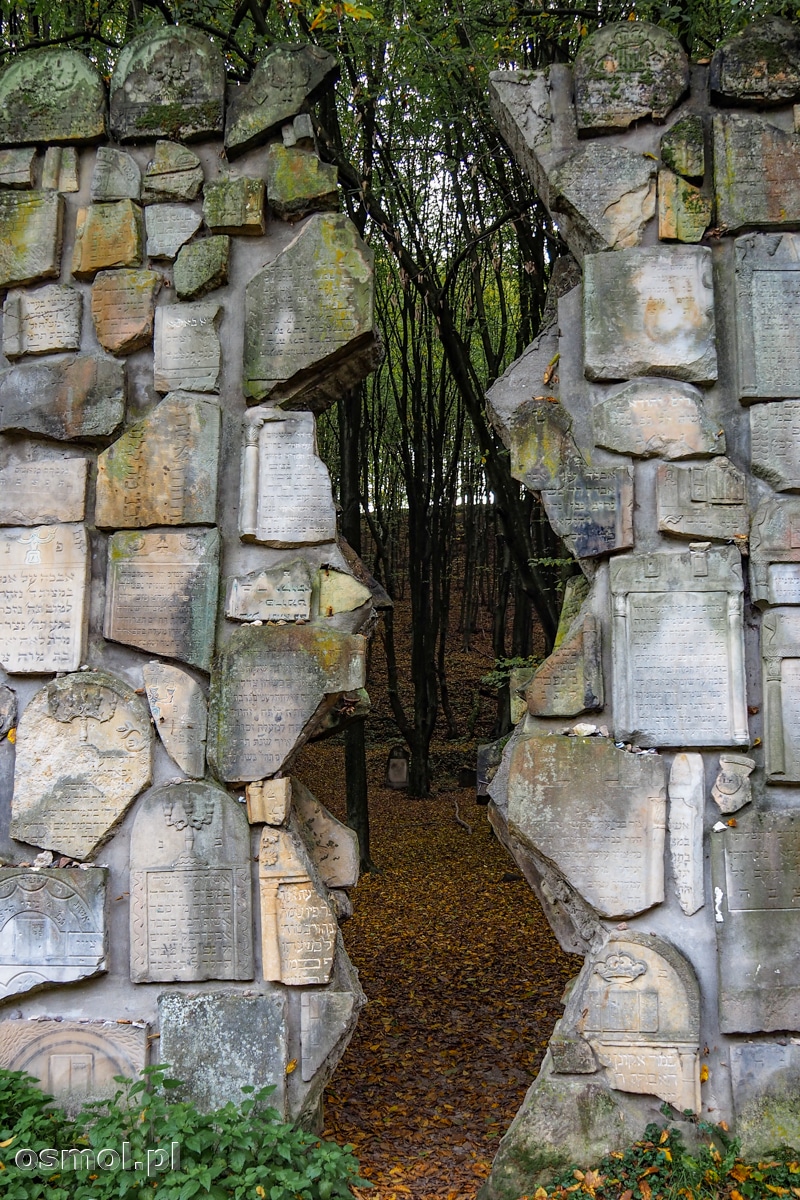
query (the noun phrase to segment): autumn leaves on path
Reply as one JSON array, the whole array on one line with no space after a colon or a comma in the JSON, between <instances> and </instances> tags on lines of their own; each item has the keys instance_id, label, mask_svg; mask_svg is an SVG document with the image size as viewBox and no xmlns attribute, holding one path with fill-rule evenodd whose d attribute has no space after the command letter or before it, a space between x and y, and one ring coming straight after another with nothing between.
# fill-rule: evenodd
<instances>
[{"instance_id":1,"label":"autumn leaves on path","mask_svg":"<svg viewBox=\"0 0 800 1200\"><path fill-rule=\"evenodd\" d=\"M355 914L342 931L369 1003L326 1095L325 1133L341 1142L352 1142L374 1189L364 1194L378 1200L459 1200L473 1197L488 1170L500 1137L512 1120L539 1066L560 1007L565 982L580 968L580 960L562 954L533 895L491 832L484 809L476 807L472 791L450 792L422 802L382 788L380 775L386 753L372 752L370 783L373 855L382 873L365 876L354 893ZM302 776L313 787L312 775L339 783L341 748L331 743L306 752ZM474 831L462 829L454 819L454 799ZM326 797L334 811L342 812L336 797Z\"/></svg>"}]
</instances>

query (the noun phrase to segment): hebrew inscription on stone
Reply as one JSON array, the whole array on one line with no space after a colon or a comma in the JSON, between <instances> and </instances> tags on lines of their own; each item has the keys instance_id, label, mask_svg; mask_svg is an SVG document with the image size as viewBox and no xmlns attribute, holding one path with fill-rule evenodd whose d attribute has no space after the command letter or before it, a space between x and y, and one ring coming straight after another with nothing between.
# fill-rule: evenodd
<instances>
[{"instance_id":1,"label":"hebrew inscription on stone","mask_svg":"<svg viewBox=\"0 0 800 1200\"><path fill-rule=\"evenodd\" d=\"M800 349L791 333L800 317L800 235L789 233L776 234L749 234L736 240L736 324L740 397L744 400L790 398L800 396Z\"/></svg>"},{"instance_id":2,"label":"hebrew inscription on stone","mask_svg":"<svg viewBox=\"0 0 800 1200\"><path fill-rule=\"evenodd\" d=\"M84 520L88 464L87 459L82 457L62 458L25 457L13 460L0 469L0 525L32 525L57 524L62 521L79 522Z\"/></svg>"}]
</instances>

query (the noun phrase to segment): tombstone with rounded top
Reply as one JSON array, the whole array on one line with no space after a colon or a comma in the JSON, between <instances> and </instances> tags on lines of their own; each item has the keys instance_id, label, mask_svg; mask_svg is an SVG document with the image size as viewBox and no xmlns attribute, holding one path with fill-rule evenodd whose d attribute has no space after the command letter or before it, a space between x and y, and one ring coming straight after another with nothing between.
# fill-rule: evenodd
<instances>
[{"instance_id":1,"label":"tombstone with rounded top","mask_svg":"<svg viewBox=\"0 0 800 1200\"><path fill-rule=\"evenodd\" d=\"M0 144L13 145L46 142L91 142L103 137L105 130L106 102L104 84L95 67L80 52L64 47L51 47L17 55L0 74Z\"/></svg>"}]
</instances>

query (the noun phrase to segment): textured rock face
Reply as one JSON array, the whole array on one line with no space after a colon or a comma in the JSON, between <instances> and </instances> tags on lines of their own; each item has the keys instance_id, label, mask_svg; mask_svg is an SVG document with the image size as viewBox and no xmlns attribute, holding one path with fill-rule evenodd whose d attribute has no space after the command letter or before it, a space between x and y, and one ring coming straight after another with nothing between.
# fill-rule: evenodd
<instances>
[{"instance_id":1,"label":"textured rock face","mask_svg":"<svg viewBox=\"0 0 800 1200\"><path fill-rule=\"evenodd\" d=\"M297 746L366 711L364 635L374 622L365 568L339 548L330 476L317 453L315 413L377 362L371 256L344 217L318 216L298 230L290 222L338 207L335 172L317 159L309 106L334 79L335 61L314 46L277 47L228 109L230 154L247 151L246 169L228 168L224 145L226 75L220 50L206 35L183 24L147 32L119 52L107 104L104 84L87 60L61 48L19 56L0 72L0 266L3 367L0 371L0 730L7 750L0 788L0 1067L30 1071L72 1111L87 1097L101 1100L150 1062L168 1059L203 1109L241 1100L241 1086L275 1086L274 1103L284 1117L313 1125L331 1073L349 1040L364 998L337 931L359 871L356 837L282 769ZM274 308L268 354L298 353L271 381L295 411L246 407L250 375L243 358L250 290L297 243L311 247L305 268L283 274L279 300L300 324L287 330ZM266 178L275 192L267 221Z\"/></svg>"},{"instance_id":2,"label":"textured rock face","mask_svg":"<svg viewBox=\"0 0 800 1200\"><path fill-rule=\"evenodd\" d=\"M690 97L685 59L667 35L631 20L587 37L574 64L574 106L561 71L493 73L491 103L501 129L583 269L581 287L558 291L558 318L490 390L491 419L510 451L512 474L539 495L552 524L581 563L581 598L566 597L555 650L524 684L526 705L489 785L492 823L540 899L562 946L587 955L539 1077L502 1144L483 1195L488 1200L528 1193L566 1159L589 1162L653 1120L661 1101L727 1122L753 1154L797 1132L800 1066L785 1036L799 1021L794 892L798 885L797 788L800 778L800 455L800 366L794 333L798 316L797 110L798 26L767 18L720 45L709 64L694 65ZM615 196L626 154L658 173L656 211L638 205L630 242L620 239ZM592 716L567 731L564 717ZM593 159L608 170L580 173ZM710 1049L701 1073L700 1046Z\"/></svg>"}]
</instances>

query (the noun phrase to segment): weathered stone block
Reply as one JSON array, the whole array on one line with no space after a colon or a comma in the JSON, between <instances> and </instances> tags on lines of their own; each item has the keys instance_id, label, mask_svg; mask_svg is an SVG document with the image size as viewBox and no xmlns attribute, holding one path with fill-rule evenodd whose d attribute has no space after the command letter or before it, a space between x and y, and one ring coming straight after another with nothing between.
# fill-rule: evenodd
<instances>
[{"instance_id":1,"label":"weathered stone block","mask_svg":"<svg viewBox=\"0 0 800 1200\"><path fill-rule=\"evenodd\" d=\"M123 47L117 59L110 86L110 125L113 136L120 141L149 141L160 136L188 140L222 133L224 116L225 70L222 56L216 45L200 32L185 25L169 25L154 32L147 31Z\"/></svg>"},{"instance_id":2,"label":"weathered stone block","mask_svg":"<svg viewBox=\"0 0 800 1200\"><path fill-rule=\"evenodd\" d=\"M208 671L213 651L219 564L219 535L217 531L185 527L180 531L139 532L127 531L112 535L109 546L104 635L108 639L180 660Z\"/></svg>"},{"instance_id":3,"label":"weathered stone block","mask_svg":"<svg viewBox=\"0 0 800 1200\"><path fill-rule=\"evenodd\" d=\"M267 197L271 211L281 219L292 221L297 220L310 213L320 211L336 211L339 206L337 183L338 171L335 165L322 162L316 154L275 144L269 147L265 169Z\"/></svg>"},{"instance_id":4,"label":"weathered stone block","mask_svg":"<svg viewBox=\"0 0 800 1200\"><path fill-rule=\"evenodd\" d=\"M660 240L693 243L700 242L712 218L712 200L693 185L669 170L659 170L658 175L658 230Z\"/></svg>"},{"instance_id":5,"label":"weathered stone block","mask_svg":"<svg viewBox=\"0 0 800 1200\"><path fill-rule=\"evenodd\" d=\"M703 845L703 819L705 798L704 768L702 755L694 753L679 753L674 758L669 777L669 835L670 855L676 894L683 912L690 916L704 906Z\"/></svg>"},{"instance_id":6,"label":"weathered stone block","mask_svg":"<svg viewBox=\"0 0 800 1200\"><path fill-rule=\"evenodd\" d=\"M221 350L217 328L221 308L219 304L211 302L164 306L157 308L155 323L155 386L157 391L164 393L180 389L202 392L217 392L221 366Z\"/></svg>"},{"instance_id":7,"label":"weathered stone block","mask_svg":"<svg viewBox=\"0 0 800 1200\"><path fill-rule=\"evenodd\" d=\"M28 1020L5 1020L0 1023L0 1066L11 1071L24 1071L38 1079L43 1091L54 1096L59 1105L74 1113L88 1100L111 1098L119 1088L114 1076L137 1077L147 1063L148 1026L143 1023L122 1024L114 1021L65 1021L60 1016L52 1018L35 1018Z\"/></svg>"},{"instance_id":8,"label":"weathered stone block","mask_svg":"<svg viewBox=\"0 0 800 1200\"><path fill-rule=\"evenodd\" d=\"M268 1101L282 1116L286 1110L285 1084L288 1055L288 996L278 991L261 996L210 994L164 993L159 997L160 1057L171 1065L171 1074L184 1082L185 1088L178 1093L181 1099L189 1099L204 1112L232 1103L239 1106L243 1098L240 1088L245 1084L256 1090L269 1086L275 1087Z\"/></svg>"},{"instance_id":9,"label":"weathered stone block","mask_svg":"<svg viewBox=\"0 0 800 1200\"><path fill-rule=\"evenodd\" d=\"M0 373L0 429L25 431L63 440L103 438L113 435L121 424L125 409L125 381L123 364L105 356L74 355L66 358L19 364Z\"/></svg>"},{"instance_id":10,"label":"weathered stone block","mask_svg":"<svg viewBox=\"0 0 800 1200\"><path fill-rule=\"evenodd\" d=\"M83 860L90 856L123 816L132 800L150 782L152 733L147 707L127 684L102 670L61 676L38 691L22 714L18 727L11 828L11 837Z\"/></svg>"},{"instance_id":11,"label":"weathered stone block","mask_svg":"<svg viewBox=\"0 0 800 1200\"><path fill-rule=\"evenodd\" d=\"M105 890L108 871L99 867L88 870L52 868L40 872L23 868L0 868L0 1000L46 986L70 983L102 974L107 970L106 955Z\"/></svg>"},{"instance_id":12,"label":"weathered stone block","mask_svg":"<svg viewBox=\"0 0 800 1200\"><path fill-rule=\"evenodd\" d=\"M180 300L194 300L227 283L230 246L230 237L222 235L207 238L183 247L178 253L174 267L174 286Z\"/></svg>"},{"instance_id":13,"label":"weathered stone block","mask_svg":"<svg viewBox=\"0 0 800 1200\"><path fill-rule=\"evenodd\" d=\"M753 405L750 410L750 424L751 462L753 474L763 479L778 491L800 490L800 401L785 400L779 403ZM791 350L787 348L787 358L791 358Z\"/></svg>"},{"instance_id":14,"label":"weathered stone block","mask_svg":"<svg viewBox=\"0 0 800 1200\"><path fill-rule=\"evenodd\" d=\"M226 781L255 781L276 774L294 749L302 743L307 725L323 702L334 703L334 694L364 687L366 642L363 637L303 626L251 626L236 630L216 661L212 675L209 721L209 756L219 776Z\"/></svg>"},{"instance_id":15,"label":"weathered stone block","mask_svg":"<svg viewBox=\"0 0 800 1200\"><path fill-rule=\"evenodd\" d=\"M750 234L736 240L735 301L739 396L745 402L757 399L795 398L800 395L800 351L793 336L796 321L800 319L800 234Z\"/></svg>"},{"instance_id":16,"label":"weathered stone block","mask_svg":"<svg viewBox=\"0 0 800 1200\"><path fill-rule=\"evenodd\" d=\"M778 105L800 98L800 35L795 23L773 16L761 16L741 32L726 39L718 45L711 59L710 80L712 95L720 103L761 106Z\"/></svg>"},{"instance_id":17,"label":"weathered stone block","mask_svg":"<svg viewBox=\"0 0 800 1200\"><path fill-rule=\"evenodd\" d=\"M228 103L225 133L225 146L230 158L260 144L282 125L312 103L338 79L340 69L334 56L315 44L281 45L270 48L255 69L250 82L233 90Z\"/></svg>"},{"instance_id":18,"label":"weathered stone block","mask_svg":"<svg viewBox=\"0 0 800 1200\"><path fill-rule=\"evenodd\" d=\"M556 485L542 490L542 498L548 518L554 529L577 558L597 556L633 546L633 472L631 467L607 468L589 468L574 452L563 464L558 473Z\"/></svg>"},{"instance_id":19,"label":"weathered stone block","mask_svg":"<svg viewBox=\"0 0 800 1200\"><path fill-rule=\"evenodd\" d=\"M92 279L98 270L121 267L136 267L142 264L142 220L140 208L129 199L116 202L97 204L78 210L76 234L72 260L72 273L77 279Z\"/></svg>"},{"instance_id":20,"label":"weathered stone block","mask_svg":"<svg viewBox=\"0 0 800 1200\"><path fill-rule=\"evenodd\" d=\"M687 179L701 181L705 173L705 153L703 121L699 115L690 114L681 118L662 136L660 145L662 162L666 168Z\"/></svg>"},{"instance_id":21,"label":"weathered stone block","mask_svg":"<svg viewBox=\"0 0 800 1200\"><path fill-rule=\"evenodd\" d=\"M559 402L542 397L522 402L512 414L508 426L508 437L511 454L511 474L530 489L538 491L559 486L563 463L578 456L570 433L572 421L565 407Z\"/></svg>"},{"instance_id":22,"label":"weathered stone block","mask_svg":"<svg viewBox=\"0 0 800 1200\"><path fill-rule=\"evenodd\" d=\"M131 975L132 982L191 981L213 979L252 979L253 971L249 825L241 806L216 785L192 781L152 789L139 805L131 836L130 869L131 898L130 919Z\"/></svg>"},{"instance_id":23,"label":"weathered stone block","mask_svg":"<svg viewBox=\"0 0 800 1200\"><path fill-rule=\"evenodd\" d=\"M800 608L775 608L767 611L762 618L761 641L763 672L764 739L766 751L766 776L774 782L800 782L800 729L797 724L800 711Z\"/></svg>"},{"instance_id":24,"label":"weathered stone block","mask_svg":"<svg viewBox=\"0 0 800 1200\"><path fill-rule=\"evenodd\" d=\"M611 560L610 573L613 602L613 636L615 727L618 738L656 746L696 746L749 744L744 666L741 562L737 547L707 548L707 544L699 543L682 554L637 554Z\"/></svg>"},{"instance_id":25,"label":"weathered stone block","mask_svg":"<svg viewBox=\"0 0 800 1200\"><path fill-rule=\"evenodd\" d=\"M546 327L486 392L487 412L491 423L506 448L512 448L512 428L516 427L517 438L522 448L530 423L523 414L529 404L543 405L548 394L558 400L558 378L553 366L558 362L559 344L557 325L552 324ZM564 427L569 427L569 417L562 407ZM545 423L547 409L535 410L545 413L540 423ZM515 452L522 458L524 449ZM531 457L536 460L539 456L535 451ZM521 420L514 421L518 412ZM543 383L547 376L549 383Z\"/></svg>"},{"instance_id":26,"label":"weathered stone block","mask_svg":"<svg viewBox=\"0 0 800 1200\"><path fill-rule=\"evenodd\" d=\"M312 580L308 565L304 560L298 559L286 564L251 572L245 576L230 578L227 582L225 613L228 618L245 622L260 621L307 621L311 614Z\"/></svg>"},{"instance_id":27,"label":"weathered stone block","mask_svg":"<svg viewBox=\"0 0 800 1200\"><path fill-rule=\"evenodd\" d=\"M94 66L80 52L61 46L18 54L0 73L0 143L11 145L32 143L96 141L104 136L106 105L103 81Z\"/></svg>"},{"instance_id":28,"label":"weathered stone block","mask_svg":"<svg viewBox=\"0 0 800 1200\"><path fill-rule=\"evenodd\" d=\"M616 391L594 407L592 414L595 441L599 445L618 452L644 458L655 456L671 460L725 453L725 430L706 416L703 405L703 395L699 390L672 379L635 381Z\"/></svg>"},{"instance_id":29,"label":"weathered stone block","mask_svg":"<svg viewBox=\"0 0 800 1200\"><path fill-rule=\"evenodd\" d=\"M721 813L726 815L737 811L752 800L752 789L749 777L756 766L755 760L743 754L721 754L719 761L719 769L712 788L712 797Z\"/></svg>"},{"instance_id":30,"label":"weathered stone block","mask_svg":"<svg viewBox=\"0 0 800 1200\"><path fill-rule=\"evenodd\" d=\"M625 21L605 25L584 40L574 61L575 99L579 131L622 130L643 117L652 116L655 121L663 120L687 91L689 83L689 62L678 40L664 29L642 21Z\"/></svg>"},{"instance_id":31,"label":"weathered stone block","mask_svg":"<svg viewBox=\"0 0 800 1200\"><path fill-rule=\"evenodd\" d=\"M148 163L144 178L143 200L145 204L162 201L191 201L198 197L204 181L203 168L197 155L186 147L167 140L158 140L156 144L154 158Z\"/></svg>"},{"instance_id":32,"label":"weathered stone block","mask_svg":"<svg viewBox=\"0 0 800 1200\"><path fill-rule=\"evenodd\" d=\"M731 1079L736 1120L737 1139L741 1137L744 1155L766 1157L775 1146L792 1146L800 1143L800 1116L796 1099L800 1091L800 1050L794 1038L733 1043L730 1048Z\"/></svg>"},{"instance_id":33,"label":"weathered stone block","mask_svg":"<svg viewBox=\"0 0 800 1200\"><path fill-rule=\"evenodd\" d=\"M724 1034L796 1029L800 1020L800 964L795 949L800 918L795 898L800 848L800 815L796 811L749 812L738 817L737 826L714 833L711 838L712 863L719 976L719 1020Z\"/></svg>"},{"instance_id":34,"label":"weathered stone block","mask_svg":"<svg viewBox=\"0 0 800 1200\"><path fill-rule=\"evenodd\" d=\"M800 143L794 135L778 128L763 118L728 114L716 114L713 119L714 181L717 222L726 232L734 232L744 227L775 228L797 223L800 219Z\"/></svg>"},{"instance_id":35,"label":"weathered stone block","mask_svg":"<svg viewBox=\"0 0 800 1200\"><path fill-rule=\"evenodd\" d=\"M351 888L356 886L359 876L359 844L357 834L333 816L299 780L293 779L292 784L293 806L302 823L304 832L310 834L311 842L310 850L312 859L324 884L330 888Z\"/></svg>"},{"instance_id":36,"label":"weathered stone block","mask_svg":"<svg viewBox=\"0 0 800 1200\"><path fill-rule=\"evenodd\" d=\"M318 991L306 990L301 995L300 1039L301 1043L301 1073L304 1081L310 1081L331 1055L342 1038L352 1030L356 1013L355 998L351 992L340 992L327 989Z\"/></svg>"},{"instance_id":37,"label":"weathered stone block","mask_svg":"<svg viewBox=\"0 0 800 1200\"><path fill-rule=\"evenodd\" d=\"M604 700L601 649L601 630L594 616L587 613L578 626L551 654L534 674L525 691L528 713L543 716L574 716L584 712L603 708Z\"/></svg>"},{"instance_id":38,"label":"weathered stone block","mask_svg":"<svg viewBox=\"0 0 800 1200\"><path fill-rule=\"evenodd\" d=\"M756 603L766 603L771 605L800 604L800 498L786 496L766 499L761 502L754 516L750 537L750 570L751 598Z\"/></svg>"},{"instance_id":39,"label":"weathered stone block","mask_svg":"<svg viewBox=\"0 0 800 1200\"><path fill-rule=\"evenodd\" d=\"M640 154L601 142L593 142L583 147L549 174L550 206L553 212L564 213L570 218L574 232L580 234L582 249L591 252L632 247L640 244L646 223L655 215L656 201L655 164Z\"/></svg>"},{"instance_id":40,"label":"weathered stone block","mask_svg":"<svg viewBox=\"0 0 800 1200\"><path fill-rule=\"evenodd\" d=\"M686 466L671 464L660 465L657 470L656 481L658 528L662 531L675 536L694 538L711 538L729 540L738 537L745 540L749 531L749 510L747 502L745 476L733 466L727 458L721 457L709 463Z\"/></svg>"},{"instance_id":41,"label":"weathered stone block","mask_svg":"<svg viewBox=\"0 0 800 1200\"><path fill-rule=\"evenodd\" d=\"M3 569L0 578L0 663L12 674L37 674L76 670L81 662L85 643L89 570L89 549L84 526L55 524L31 528L13 528L0 530L0 550L3 556Z\"/></svg>"},{"instance_id":42,"label":"weathered stone block","mask_svg":"<svg viewBox=\"0 0 800 1200\"><path fill-rule=\"evenodd\" d=\"M226 176L205 184L203 200L203 212L205 224L215 233L260 236L264 234L266 227L265 207L266 187L262 178Z\"/></svg>"},{"instance_id":43,"label":"weathered stone block","mask_svg":"<svg viewBox=\"0 0 800 1200\"><path fill-rule=\"evenodd\" d=\"M197 232L203 220L199 213L185 205L169 204L152 204L145 207L146 252L150 258L174 259L181 247Z\"/></svg>"},{"instance_id":44,"label":"weathered stone block","mask_svg":"<svg viewBox=\"0 0 800 1200\"><path fill-rule=\"evenodd\" d=\"M239 528L242 538L277 547L283 547L334 541L336 534L336 522L329 472L317 454L315 418L311 413L283 414L267 405L250 410L245 417L240 490Z\"/></svg>"},{"instance_id":45,"label":"weathered stone block","mask_svg":"<svg viewBox=\"0 0 800 1200\"><path fill-rule=\"evenodd\" d=\"M45 191L0 192L0 287L34 282L39 279L58 278L60 271L63 211L64 201L57 193Z\"/></svg>"},{"instance_id":46,"label":"weathered stone block","mask_svg":"<svg viewBox=\"0 0 800 1200\"><path fill-rule=\"evenodd\" d=\"M259 851L259 882L261 910L263 975L266 980L297 986L327 983L332 973L338 927L331 905L310 879L310 866L298 837L294 832L263 826Z\"/></svg>"},{"instance_id":47,"label":"weathered stone block","mask_svg":"<svg viewBox=\"0 0 800 1200\"><path fill-rule=\"evenodd\" d=\"M142 183L141 170L133 157L125 152L106 146L101 146L97 149L91 184L91 198L93 202L105 202L127 199L139 201L141 197Z\"/></svg>"},{"instance_id":48,"label":"weathered stone block","mask_svg":"<svg viewBox=\"0 0 800 1200\"><path fill-rule=\"evenodd\" d=\"M9 292L3 305L3 353L10 359L25 355L32 355L79 349L81 336L82 299L79 291L69 285L51 284L32 291Z\"/></svg>"},{"instance_id":49,"label":"weathered stone block","mask_svg":"<svg viewBox=\"0 0 800 1200\"><path fill-rule=\"evenodd\" d=\"M584 290L585 371L590 380L620 380L635 375L669 375L688 382L711 382L716 379L717 365L710 250L704 247L662 246L586 256Z\"/></svg>"},{"instance_id":50,"label":"weathered stone block","mask_svg":"<svg viewBox=\"0 0 800 1200\"><path fill-rule=\"evenodd\" d=\"M203 689L188 673L175 665L155 661L143 666L143 676L148 703L156 730L166 750L184 773L190 777L202 779L205 773L205 753L207 730L207 705Z\"/></svg>"},{"instance_id":51,"label":"weathered stone block","mask_svg":"<svg viewBox=\"0 0 800 1200\"><path fill-rule=\"evenodd\" d=\"M326 408L346 387L353 386L375 367L382 357L374 320L373 256L347 217L334 215L313 215L278 258L258 272L247 286L246 296L243 386L246 394L257 399L267 398L290 407Z\"/></svg>"},{"instance_id":52,"label":"weathered stone block","mask_svg":"<svg viewBox=\"0 0 800 1200\"><path fill-rule=\"evenodd\" d=\"M76 148L72 147L51 146L46 149L43 161L41 190L53 190L65 193L71 193L80 191L78 159Z\"/></svg>"},{"instance_id":53,"label":"weathered stone block","mask_svg":"<svg viewBox=\"0 0 800 1200\"><path fill-rule=\"evenodd\" d=\"M566 880L601 916L612 918L631 916L664 900L663 862L666 820L664 762L658 755L633 754L616 748L610 738L596 737L533 736L519 741L512 752L508 786L508 822L511 832L557 867ZM564 837L564 829L580 829L580 837Z\"/></svg>"},{"instance_id":54,"label":"weathered stone block","mask_svg":"<svg viewBox=\"0 0 800 1200\"><path fill-rule=\"evenodd\" d=\"M109 528L141 528L154 525L214 524L216 515L217 480L220 428L220 409L216 399L184 392L175 392L167 396L144 418L128 428L116 442L98 457L96 525Z\"/></svg>"},{"instance_id":55,"label":"weathered stone block","mask_svg":"<svg viewBox=\"0 0 800 1200\"><path fill-rule=\"evenodd\" d=\"M35 177L34 173L36 154L35 146L22 148L0 150L0 186L12 188L30 189L34 187ZM0 77L0 88L3 83Z\"/></svg>"},{"instance_id":56,"label":"weathered stone block","mask_svg":"<svg viewBox=\"0 0 800 1200\"><path fill-rule=\"evenodd\" d=\"M372 593L369 588L349 574L324 566L318 573L318 611L321 618L331 617L339 613L352 612L372 600Z\"/></svg>"},{"instance_id":57,"label":"weathered stone block","mask_svg":"<svg viewBox=\"0 0 800 1200\"><path fill-rule=\"evenodd\" d=\"M59 458L38 456L32 460L22 456L12 458L0 471L0 524L24 526L78 522L84 520L88 464L87 459L82 457Z\"/></svg>"},{"instance_id":58,"label":"weathered stone block","mask_svg":"<svg viewBox=\"0 0 800 1200\"><path fill-rule=\"evenodd\" d=\"M91 291L91 308L97 338L103 348L113 353L124 355L151 344L153 335L154 309L156 295L162 280L156 272L145 270L100 271L95 278Z\"/></svg>"},{"instance_id":59,"label":"weathered stone block","mask_svg":"<svg viewBox=\"0 0 800 1200\"><path fill-rule=\"evenodd\" d=\"M277 779L269 779L248 783L245 790L248 820L252 824L266 824L278 826L285 824L289 817L292 800L292 778L284 777Z\"/></svg>"}]
</instances>

